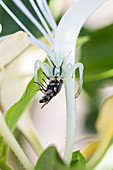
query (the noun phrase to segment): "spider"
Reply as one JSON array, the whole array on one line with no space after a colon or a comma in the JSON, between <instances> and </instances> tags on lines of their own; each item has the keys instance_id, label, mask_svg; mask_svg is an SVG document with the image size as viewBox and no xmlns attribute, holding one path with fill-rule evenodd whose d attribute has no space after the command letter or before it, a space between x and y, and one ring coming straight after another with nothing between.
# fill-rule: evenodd
<instances>
[{"instance_id":1,"label":"spider","mask_svg":"<svg viewBox=\"0 0 113 170\"><path fill-rule=\"evenodd\" d=\"M75 98L77 98L78 97L80 93L82 88L83 78L83 64L81 63L77 63L74 65L68 62L68 65L67 63L69 56L71 52L67 53L66 56L66 58L64 54L58 52L54 52L52 56L47 56L47 58L50 64L50 67L47 63L43 63L39 60L36 60L35 64L34 65L34 78L35 82L37 85L40 91L44 94L40 100L39 101L40 103L44 103L41 108L42 108L49 103L51 99L59 93L61 89L65 79L66 78L69 76L71 76L72 77L75 72L76 69L79 68L79 73L80 77L79 82L79 88L76 94L75 93ZM49 84L48 85L44 79L42 80L45 82L46 86L39 81L37 77L38 71L37 73L37 68L38 64L41 69L42 69L44 74L47 78L49 80Z\"/></svg>"}]
</instances>

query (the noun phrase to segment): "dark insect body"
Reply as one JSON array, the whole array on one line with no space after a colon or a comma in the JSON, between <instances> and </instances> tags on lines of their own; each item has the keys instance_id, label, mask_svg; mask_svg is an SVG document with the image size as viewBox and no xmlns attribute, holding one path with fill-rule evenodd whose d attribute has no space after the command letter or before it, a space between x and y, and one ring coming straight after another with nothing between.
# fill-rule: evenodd
<instances>
[{"instance_id":1,"label":"dark insect body","mask_svg":"<svg viewBox=\"0 0 113 170\"><path fill-rule=\"evenodd\" d=\"M49 103L51 99L59 93L62 87L63 83L63 79L62 78L58 78L56 75L55 77L50 79L51 78L46 77L49 79L49 84L46 83L45 80L43 80L46 84L46 88L43 84L36 82L34 82L40 86L41 87L37 90L40 90L43 94L44 92L44 94L40 100L39 99L39 103L44 103L42 107L40 108L42 108L47 104Z\"/></svg>"}]
</instances>

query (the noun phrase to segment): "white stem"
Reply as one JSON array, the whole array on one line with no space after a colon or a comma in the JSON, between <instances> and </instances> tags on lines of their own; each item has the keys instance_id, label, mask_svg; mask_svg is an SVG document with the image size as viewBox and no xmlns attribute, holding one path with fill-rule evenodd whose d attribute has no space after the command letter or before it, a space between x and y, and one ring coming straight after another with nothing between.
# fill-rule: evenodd
<instances>
[{"instance_id":1,"label":"white stem","mask_svg":"<svg viewBox=\"0 0 113 170\"><path fill-rule=\"evenodd\" d=\"M54 38L48 26L45 21L38 8L37 7L37 6L33 0L29 0L29 1L34 9L34 10L42 23L49 35L52 41L54 42Z\"/></svg>"},{"instance_id":2,"label":"white stem","mask_svg":"<svg viewBox=\"0 0 113 170\"><path fill-rule=\"evenodd\" d=\"M66 135L66 140L64 154L64 159L67 165L69 165L71 160L72 154L75 138L75 90L74 86L75 88L74 84L75 84L74 78L67 78L65 81L65 89L66 97L66 101L67 105L66 103L67 116L67 120Z\"/></svg>"},{"instance_id":3,"label":"white stem","mask_svg":"<svg viewBox=\"0 0 113 170\"><path fill-rule=\"evenodd\" d=\"M55 39L54 44L54 50L55 52L58 51L62 53L63 52L68 51L72 51L71 55L70 56L69 63L73 65L75 64L75 50L77 38L80 30L82 26L89 16L100 6L107 0L78 0L64 15L61 20L56 31ZM75 86L74 79L71 81L72 80L68 81L66 79L65 86L66 90L66 94L67 116L67 128L66 137L65 154L64 158L67 164L70 164L72 154L73 150L75 131L75 96L74 98L75 90L74 91ZM73 92L73 96L72 94Z\"/></svg>"},{"instance_id":4,"label":"white stem","mask_svg":"<svg viewBox=\"0 0 113 170\"><path fill-rule=\"evenodd\" d=\"M34 169L32 164L23 151L19 145L10 131L4 120L2 113L0 111L0 133L3 137L4 139L11 148L17 157L23 165L27 170L32 170Z\"/></svg>"},{"instance_id":5,"label":"white stem","mask_svg":"<svg viewBox=\"0 0 113 170\"><path fill-rule=\"evenodd\" d=\"M47 20L49 24L54 31L55 32L57 27L56 23L53 17L52 18L52 13L51 16L48 14L48 12L44 6L44 3L43 5L42 0L36 0L37 3L40 9L44 16ZM51 12L50 11L50 13L51 13Z\"/></svg>"},{"instance_id":6,"label":"white stem","mask_svg":"<svg viewBox=\"0 0 113 170\"><path fill-rule=\"evenodd\" d=\"M49 37L47 33L44 29L38 22L31 13L22 2L21 0L17 1L18 0L12 0L21 11L27 16L34 25L38 28L48 41L53 48L53 43L51 39Z\"/></svg>"}]
</instances>

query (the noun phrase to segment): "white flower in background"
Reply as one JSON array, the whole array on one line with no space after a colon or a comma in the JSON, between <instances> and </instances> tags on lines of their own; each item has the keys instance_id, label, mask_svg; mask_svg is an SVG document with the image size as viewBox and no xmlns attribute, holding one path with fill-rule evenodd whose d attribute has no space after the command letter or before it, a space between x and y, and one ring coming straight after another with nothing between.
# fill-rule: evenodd
<instances>
[{"instance_id":1,"label":"white flower in background","mask_svg":"<svg viewBox=\"0 0 113 170\"><path fill-rule=\"evenodd\" d=\"M35 63L35 81L38 81L37 76L37 64L42 68L45 74L49 77L50 77L50 83L52 79L57 80L58 80L59 84L61 80L64 81L66 94L67 120L67 125L66 142L64 155L64 159L67 164L69 164L71 159L75 137L75 80L74 73L76 68L79 68L80 72L79 89L77 96L80 92L82 87L82 81L83 67L81 63L76 63L75 65L75 50L77 38L80 30L82 26L88 17L90 15L100 6L107 0L79 0L65 13L60 22L58 26L58 28L54 20L47 4L46 0L36 0L36 4L33 0L29 0L30 3L40 20L42 24L42 25L37 21L31 13L26 7L21 0L17 1L18 0L12 0L17 6L30 20L40 31L45 37L47 40L49 44L49 46L40 40L36 39L36 38L23 24L15 15L6 5L2 0L0 0L1 5L6 11L28 35L28 36L30 43L35 45L39 47L46 52L48 57L47 57L51 67L48 65L38 60ZM54 32L55 34L55 39L53 36L48 26L49 25ZM40 13L39 9L41 10L42 14ZM47 20L48 24L46 22ZM44 92L44 90L41 91Z\"/></svg>"}]
</instances>

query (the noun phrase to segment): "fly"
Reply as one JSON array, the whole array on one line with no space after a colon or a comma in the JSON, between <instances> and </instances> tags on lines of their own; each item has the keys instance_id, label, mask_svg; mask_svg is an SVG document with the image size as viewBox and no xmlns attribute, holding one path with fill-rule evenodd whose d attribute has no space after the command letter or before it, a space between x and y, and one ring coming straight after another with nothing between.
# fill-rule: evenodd
<instances>
[{"instance_id":1,"label":"fly","mask_svg":"<svg viewBox=\"0 0 113 170\"><path fill-rule=\"evenodd\" d=\"M44 92L44 94L40 100L39 99L39 103L44 103L41 108L42 108L49 103L51 99L59 93L62 87L63 83L63 78L58 79L58 77L56 76L50 79L51 78L49 78L45 75L49 80L49 84L48 85L44 79L42 80L45 82L46 86L45 86L42 84L37 82L33 82L35 83L41 88L37 89L40 90L43 94Z\"/></svg>"}]
</instances>

